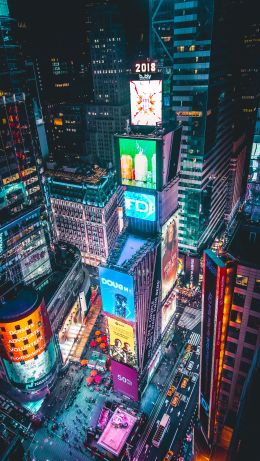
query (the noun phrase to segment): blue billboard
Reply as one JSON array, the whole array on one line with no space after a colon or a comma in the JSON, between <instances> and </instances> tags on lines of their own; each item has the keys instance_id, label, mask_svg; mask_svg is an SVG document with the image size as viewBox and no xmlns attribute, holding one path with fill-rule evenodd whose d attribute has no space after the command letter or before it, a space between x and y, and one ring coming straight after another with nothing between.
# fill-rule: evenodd
<instances>
[{"instance_id":1,"label":"blue billboard","mask_svg":"<svg viewBox=\"0 0 260 461\"><path fill-rule=\"evenodd\" d=\"M134 294L133 277L127 274L111 269L99 266L99 272L101 293L102 299L103 311L108 314L130 321L135 321Z\"/></svg>"},{"instance_id":2,"label":"blue billboard","mask_svg":"<svg viewBox=\"0 0 260 461\"><path fill-rule=\"evenodd\" d=\"M125 191L124 195L125 199L125 208L126 216L154 222L156 219L155 196L147 194L139 193L140 192Z\"/></svg>"}]
</instances>

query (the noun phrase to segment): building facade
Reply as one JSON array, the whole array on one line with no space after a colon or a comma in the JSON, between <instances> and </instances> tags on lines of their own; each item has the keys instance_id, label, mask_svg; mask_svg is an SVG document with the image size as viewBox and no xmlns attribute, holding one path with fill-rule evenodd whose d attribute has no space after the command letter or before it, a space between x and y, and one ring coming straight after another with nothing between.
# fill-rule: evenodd
<instances>
[{"instance_id":1,"label":"building facade","mask_svg":"<svg viewBox=\"0 0 260 461\"><path fill-rule=\"evenodd\" d=\"M118 210L119 205L117 191L116 175L96 166L92 171L81 173L63 171L49 170L45 171L46 179L47 193L49 198L52 222L54 234L56 240L64 240L77 246L81 250L82 261L86 264L96 266L101 263L106 261L108 254L114 243L119 233Z\"/></svg>"}]
</instances>

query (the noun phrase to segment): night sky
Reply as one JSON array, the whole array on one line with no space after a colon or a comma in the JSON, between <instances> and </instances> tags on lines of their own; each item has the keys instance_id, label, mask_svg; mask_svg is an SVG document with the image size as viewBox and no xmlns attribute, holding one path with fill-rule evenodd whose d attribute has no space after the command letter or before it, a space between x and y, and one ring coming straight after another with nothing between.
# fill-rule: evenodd
<instances>
[{"instance_id":1,"label":"night sky","mask_svg":"<svg viewBox=\"0 0 260 461\"><path fill-rule=\"evenodd\" d=\"M43 56L49 56L53 53L62 53L70 56L84 49L84 36L83 31L84 5L87 0L75 0L71 1L57 0L9 0L10 15L19 21L26 21L28 28L25 34L23 32L23 42L26 40L28 44L28 52L33 55L38 57ZM121 9L127 36L129 54L131 55L138 46L141 34L144 33L146 45L148 42L148 0L111 0L115 3L118 3Z\"/></svg>"}]
</instances>

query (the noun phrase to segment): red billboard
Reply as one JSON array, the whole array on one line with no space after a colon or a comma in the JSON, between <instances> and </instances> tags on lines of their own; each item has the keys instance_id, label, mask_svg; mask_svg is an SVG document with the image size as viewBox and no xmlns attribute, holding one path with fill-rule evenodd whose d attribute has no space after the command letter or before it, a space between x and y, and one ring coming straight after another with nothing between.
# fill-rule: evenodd
<instances>
[{"instance_id":1,"label":"red billboard","mask_svg":"<svg viewBox=\"0 0 260 461\"><path fill-rule=\"evenodd\" d=\"M121 393L126 396L138 402L138 371L126 365L113 360L111 362L111 367L113 383L114 390Z\"/></svg>"}]
</instances>

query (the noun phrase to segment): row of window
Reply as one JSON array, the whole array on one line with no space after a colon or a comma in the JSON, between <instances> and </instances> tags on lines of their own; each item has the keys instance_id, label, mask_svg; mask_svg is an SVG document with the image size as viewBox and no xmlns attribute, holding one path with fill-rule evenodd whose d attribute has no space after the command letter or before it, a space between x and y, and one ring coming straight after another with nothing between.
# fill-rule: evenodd
<instances>
[{"instance_id":1,"label":"row of window","mask_svg":"<svg viewBox=\"0 0 260 461\"><path fill-rule=\"evenodd\" d=\"M18 331L21 329L20 325L18 324L19 325L15 325L15 330ZM28 325L30 325L34 322L32 321L34 320L30 319L27 321ZM0 327L0 331L5 332L6 332L6 328L4 327ZM30 334L31 332L31 330L29 329L25 331L27 332L25 333ZM40 320L38 323L38 327L40 327L42 323L41 322ZM16 335L12 335L13 339L16 339L17 337Z\"/></svg>"},{"instance_id":2,"label":"row of window","mask_svg":"<svg viewBox=\"0 0 260 461\"><path fill-rule=\"evenodd\" d=\"M233 298L233 304L240 307L244 307L246 295L236 292L235 291ZM259 313L260 311L260 300L256 298L253 297L251 301L250 309L255 311Z\"/></svg>"},{"instance_id":3,"label":"row of window","mask_svg":"<svg viewBox=\"0 0 260 461\"><path fill-rule=\"evenodd\" d=\"M246 289L248 285L248 277L246 276L241 275L237 275L236 278L236 286L241 288ZM254 288L254 292L259 293L260 293L260 279L255 279Z\"/></svg>"}]
</instances>

